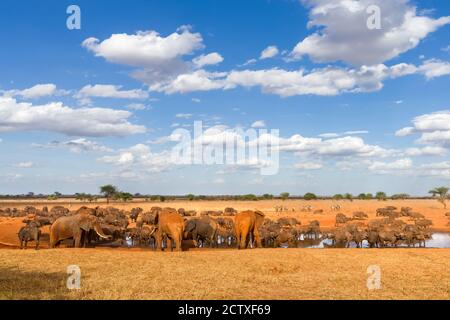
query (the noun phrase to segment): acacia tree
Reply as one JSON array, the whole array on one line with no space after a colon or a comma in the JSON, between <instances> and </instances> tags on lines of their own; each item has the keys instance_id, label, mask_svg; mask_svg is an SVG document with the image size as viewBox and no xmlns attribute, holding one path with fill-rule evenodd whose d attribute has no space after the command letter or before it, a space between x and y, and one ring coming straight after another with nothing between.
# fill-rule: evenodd
<instances>
[{"instance_id":1,"label":"acacia tree","mask_svg":"<svg viewBox=\"0 0 450 320\"><path fill-rule=\"evenodd\" d=\"M280 197L283 199L281 200L285 200L289 198L290 194L291 193L285 192L284 192L280 194Z\"/></svg>"},{"instance_id":2,"label":"acacia tree","mask_svg":"<svg viewBox=\"0 0 450 320\"><path fill-rule=\"evenodd\" d=\"M346 200L353 201L353 195L349 193L345 193L347 194L344 194L344 197Z\"/></svg>"},{"instance_id":3,"label":"acacia tree","mask_svg":"<svg viewBox=\"0 0 450 320\"><path fill-rule=\"evenodd\" d=\"M340 200L344 199L344 196L341 194L336 194L332 197L334 201L335 200Z\"/></svg>"},{"instance_id":4,"label":"acacia tree","mask_svg":"<svg viewBox=\"0 0 450 320\"><path fill-rule=\"evenodd\" d=\"M100 187L100 193L104 195L106 197L107 201L108 205L110 200L110 199L114 197L118 192L118 188L112 185L105 185Z\"/></svg>"},{"instance_id":5,"label":"acacia tree","mask_svg":"<svg viewBox=\"0 0 450 320\"><path fill-rule=\"evenodd\" d=\"M439 188L435 188L429 191L429 193L433 195L433 197L437 197L437 199L439 202L443 204L445 210L447 208L446 201L449 195L448 194L449 188L445 187L437 187Z\"/></svg>"},{"instance_id":6,"label":"acacia tree","mask_svg":"<svg viewBox=\"0 0 450 320\"><path fill-rule=\"evenodd\" d=\"M307 193L303 196L304 200L316 200L317 198L317 196L313 193Z\"/></svg>"},{"instance_id":7,"label":"acacia tree","mask_svg":"<svg viewBox=\"0 0 450 320\"><path fill-rule=\"evenodd\" d=\"M377 192L375 197L380 201L385 201L387 198L387 196L385 192L380 191L378 192Z\"/></svg>"},{"instance_id":8,"label":"acacia tree","mask_svg":"<svg viewBox=\"0 0 450 320\"><path fill-rule=\"evenodd\" d=\"M114 195L114 197L115 199L124 201L125 202L129 201L133 199L133 195L131 193L125 192L119 192Z\"/></svg>"},{"instance_id":9,"label":"acacia tree","mask_svg":"<svg viewBox=\"0 0 450 320\"><path fill-rule=\"evenodd\" d=\"M357 197L359 200L366 200L367 198L366 194L364 193L359 194Z\"/></svg>"}]
</instances>

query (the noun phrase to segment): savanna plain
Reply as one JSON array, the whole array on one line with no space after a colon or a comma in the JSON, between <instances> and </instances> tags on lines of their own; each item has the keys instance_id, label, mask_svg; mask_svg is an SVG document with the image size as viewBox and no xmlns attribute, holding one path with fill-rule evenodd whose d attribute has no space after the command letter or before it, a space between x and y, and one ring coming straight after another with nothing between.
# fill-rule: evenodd
<instances>
[{"instance_id":1,"label":"savanna plain","mask_svg":"<svg viewBox=\"0 0 450 320\"><path fill-rule=\"evenodd\" d=\"M270 248L239 250L232 248L191 248L182 252L161 252L146 248L103 247L91 248L66 248L48 249L45 237L40 250L34 250L32 244L28 250L19 250L17 234L24 218L1 217L0 222L0 299L450 299L450 249L440 248L311 248ZM224 201L171 201L162 204L135 200L129 203L112 203L108 205L128 211L137 206L147 210L156 205L200 211L211 210L222 210L226 207L232 207L238 210L261 210L267 218L294 217L304 225L313 220L318 220L323 230L335 228L335 213L329 209L336 201L326 200L305 201L301 200ZM376 209L385 206L410 207L433 222L432 231L449 234L450 228L446 210L436 200L413 200L383 201L369 200L339 201L341 212L350 216L353 212L362 211L367 213L369 220L376 219ZM44 201L8 200L0 201L0 208L15 207L19 209L31 205L38 208L59 205L75 210L83 206L94 207L98 206L107 207L106 202L84 203L75 200L61 199L53 202ZM69 291L66 286L68 275L66 271L68 265L79 265L81 272L81 289ZM372 265L379 266L381 273L381 289L369 290L367 286L368 277L367 268ZM315 209L310 212L303 212L299 209L307 205ZM286 207L284 212L276 212L276 206ZM48 228L43 228L43 234L48 233Z\"/></svg>"}]
</instances>

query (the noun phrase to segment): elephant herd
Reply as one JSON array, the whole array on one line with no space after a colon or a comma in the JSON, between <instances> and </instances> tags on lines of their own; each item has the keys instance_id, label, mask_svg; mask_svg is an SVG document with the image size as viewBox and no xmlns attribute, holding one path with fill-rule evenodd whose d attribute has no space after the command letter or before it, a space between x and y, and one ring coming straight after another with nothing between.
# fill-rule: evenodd
<instances>
[{"instance_id":1,"label":"elephant herd","mask_svg":"<svg viewBox=\"0 0 450 320\"><path fill-rule=\"evenodd\" d=\"M38 249L41 237L41 226L50 225L49 248L56 248L62 243L76 247L86 247L95 245L152 247L154 249L182 250L182 242L189 240L195 247L235 247L242 249L252 247L278 247L282 246L297 247L306 241L315 244L331 242L330 246L349 247L352 243L357 247L362 247L364 241L371 247L394 247L402 244L423 246L426 240L431 238L430 227L432 222L409 208L386 207L378 209L376 213L381 218L367 222L363 222L369 217L363 212L355 212L351 218L341 213L336 214L335 228L322 232L320 222L316 220L303 224L295 218L282 217L275 220L267 218L263 212L247 210L239 213L232 208L227 208L223 211L207 211L199 213L182 209L152 207L148 212L140 208L134 208L129 212L112 207L104 208L92 208L82 207L74 212L58 205L49 210L45 207L40 210L33 207L27 207L23 210L12 209L0 210L0 216L25 216L24 225L18 232L21 248L31 241L35 241ZM409 219L412 223L405 222L402 217Z\"/></svg>"}]
</instances>

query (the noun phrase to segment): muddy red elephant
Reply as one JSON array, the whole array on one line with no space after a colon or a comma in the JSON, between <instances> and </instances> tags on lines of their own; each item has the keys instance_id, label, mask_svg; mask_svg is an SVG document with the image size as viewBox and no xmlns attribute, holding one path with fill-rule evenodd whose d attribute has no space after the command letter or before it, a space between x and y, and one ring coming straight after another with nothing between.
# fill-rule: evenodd
<instances>
[{"instance_id":1,"label":"muddy red elephant","mask_svg":"<svg viewBox=\"0 0 450 320\"><path fill-rule=\"evenodd\" d=\"M184 230L184 219L180 216L176 210L164 209L156 214L155 222L156 228L154 231L156 240L156 249L162 249L162 242L163 238L167 238L167 248L173 251L172 243L174 240L177 251L182 251L182 242Z\"/></svg>"},{"instance_id":2,"label":"muddy red elephant","mask_svg":"<svg viewBox=\"0 0 450 320\"><path fill-rule=\"evenodd\" d=\"M264 214L260 211L244 211L237 214L235 218L235 230L237 241L237 245L238 249L243 249L247 248L250 240L250 234L256 242L256 247L262 247L261 240L259 233L259 229L262 224L264 220Z\"/></svg>"},{"instance_id":3,"label":"muddy red elephant","mask_svg":"<svg viewBox=\"0 0 450 320\"><path fill-rule=\"evenodd\" d=\"M85 213L82 213L71 216L60 217L56 220L51 227L50 232L50 248L54 248L59 245L62 240L73 238L75 247L81 247L82 244L81 241L83 233L86 234L90 232L91 230L98 234L101 238L107 239L111 238L104 234L101 227L97 217Z\"/></svg>"}]
</instances>

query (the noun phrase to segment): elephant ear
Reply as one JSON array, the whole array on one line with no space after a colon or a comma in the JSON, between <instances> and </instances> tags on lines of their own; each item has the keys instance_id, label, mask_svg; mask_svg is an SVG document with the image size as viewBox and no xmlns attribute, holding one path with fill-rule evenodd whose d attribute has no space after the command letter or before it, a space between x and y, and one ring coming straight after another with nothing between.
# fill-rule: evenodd
<instances>
[{"instance_id":1,"label":"elephant ear","mask_svg":"<svg viewBox=\"0 0 450 320\"><path fill-rule=\"evenodd\" d=\"M90 216L85 218L80 221L80 228L84 230L84 231L88 231L92 229L93 227L94 221L93 217Z\"/></svg>"},{"instance_id":2,"label":"elephant ear","mask_svg":"<svg viewBox=\"0 0 450 320\"><path fill-rule=\"evenodd\" d=\"M191 232L196 228L196 222L193 220L189 220L186 224L186 230L184 231Z\"/></svg>"},{"instance_id":3,"label":"elephant ear","mask_svg":"<svg viewBox=\"0 0 450 320\"><path fill-rule=\"evenodd\" d=\"M254 212L257 213L255 214L262 216L260 217L265 217L265 214L261 211L258 210Z\"/></svg>"},{"instance_id":4,"label":"elephant ear","mask_svg":"<svg viewBox=\"0 0 450 320\"><path fill-rule=\"evenodd\" d=\"M154 220L154 224L157 225L158 225L159 219L159 212L160 211L156 212Z\"/></svg>"}]
</instances>

